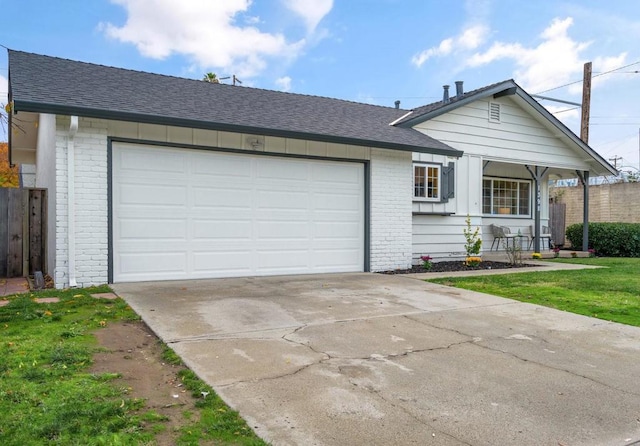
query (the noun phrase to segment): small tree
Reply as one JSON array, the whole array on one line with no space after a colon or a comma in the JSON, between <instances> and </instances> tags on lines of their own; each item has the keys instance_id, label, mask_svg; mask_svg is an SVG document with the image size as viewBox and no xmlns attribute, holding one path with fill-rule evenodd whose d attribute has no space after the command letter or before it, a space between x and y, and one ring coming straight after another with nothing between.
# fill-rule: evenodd
<instances>
[{"instance_id":1,"label":"small tree","mask_svg":"<svg viewBox=\"0 0 640 446\"><path fill-rule=\"evenodd\" d=\"M480 228L476 226L475 230L472 230L471 225L471 220L469 214L465 220L467 227L463 231L466 240L465 247L467 257L472 257L477 256L480 254L482 243L481 237L479 236Z\"/></svg>"}]
</instances>

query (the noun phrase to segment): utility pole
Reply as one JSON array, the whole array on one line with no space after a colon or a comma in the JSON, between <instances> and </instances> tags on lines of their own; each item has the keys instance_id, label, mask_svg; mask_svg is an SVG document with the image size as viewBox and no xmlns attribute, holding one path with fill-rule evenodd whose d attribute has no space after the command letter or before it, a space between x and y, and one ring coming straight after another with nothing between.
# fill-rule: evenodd
<instances>
[{"instance_id":1,"label":"utility pole","mask_svg":"<svg viewBox=\"0 0 640 446\"><path fill-rule=\"evenodd\" d=\"M588 144L589 134L590 101L591 93L592 65L591 61L584 64L583 83L582 110L581 128L580 137L585 144Z\"/></svg>"},{"instance_id":2,"label":"utility pole","mask_svg":"<svg viewBox=\"0 0 640 446\"><path fill-rule=\"evenodd\" d=\"M618 161L624 159L621 157L615 156L611 158L609 158L609 161L613 163L615 169L616 168L617 170L617 163Z\"/></svg>"}]
</instances>

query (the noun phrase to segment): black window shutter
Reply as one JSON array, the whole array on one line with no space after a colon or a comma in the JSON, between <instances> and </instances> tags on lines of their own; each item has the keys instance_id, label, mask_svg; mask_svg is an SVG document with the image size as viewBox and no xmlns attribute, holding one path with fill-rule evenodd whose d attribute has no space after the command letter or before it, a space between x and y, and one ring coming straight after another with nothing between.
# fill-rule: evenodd
<instances>
[{"instance_id":1,"label":"black window shutter","mask_svg":"<svg viewBox=\"0 0 640 446\"><path fill-rule=\"evenodd\" d=\"M446 166L442 166L442 187L441 202L448 202L450 199L455 197L455 163L451 162Z\"/></svg>"}]
</instances>

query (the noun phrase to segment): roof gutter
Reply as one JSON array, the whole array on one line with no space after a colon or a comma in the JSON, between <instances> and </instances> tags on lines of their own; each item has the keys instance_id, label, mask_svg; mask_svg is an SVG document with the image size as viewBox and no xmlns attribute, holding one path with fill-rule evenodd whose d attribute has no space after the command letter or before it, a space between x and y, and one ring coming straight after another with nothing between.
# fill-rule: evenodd
<instances>
[{"instance_id":1,"label":"roof gutter","mask_svg":"<svg viewBox=\"0 0 640 446\"><path fill-rule=\"evenodd\" d=\"M147 114L111 111L91 108L71 107L27 101L15 101L15 110L73 116L80 116L92 118L144 123L222 131L309 140L323 142L336 143L403 151L435 154L461 158L464 152L451 148L445 148L422 146L382 141L378 141L349 137L345 137L268 128L232 124L211 122L180 118L155 116Z\"/></svg>"},{"instance_id":2,"label":"roof gutter","mask_svg":"<svg viewBox=\"0 0 640 446\"><path fill-rule=\"evenodd\" d=\"M76 242L75 231L75 150L74 139L78 129L78 116L71 116L71 120L67 140L67 218L68 264L67 262L69 287L77 287L75 264L75 244Z\"/></svg>"}]
</instances>

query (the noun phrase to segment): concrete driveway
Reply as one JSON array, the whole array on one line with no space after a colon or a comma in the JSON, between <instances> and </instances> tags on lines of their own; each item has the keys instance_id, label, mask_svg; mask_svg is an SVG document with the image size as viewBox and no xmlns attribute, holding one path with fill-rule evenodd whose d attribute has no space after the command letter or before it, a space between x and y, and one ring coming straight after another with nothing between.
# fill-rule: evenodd
<instances>
[{"instance_id":1,"label":"concrete driveway","mask_svg":"<svg viewBox=\"0 0 640 446\"><path fill-rule=\"evenodd\" d=\"M501 298L426 283L404 276L366 274L353 274L227 279L116 285L112 286L165 342L265 439L276 445L628 445L640 440L640 329Z\"/></svg>"}]
</instances>

